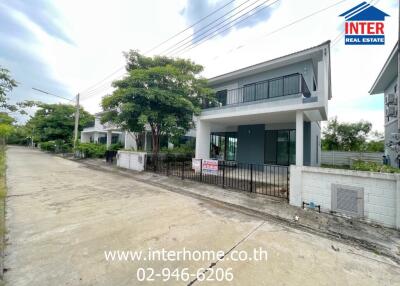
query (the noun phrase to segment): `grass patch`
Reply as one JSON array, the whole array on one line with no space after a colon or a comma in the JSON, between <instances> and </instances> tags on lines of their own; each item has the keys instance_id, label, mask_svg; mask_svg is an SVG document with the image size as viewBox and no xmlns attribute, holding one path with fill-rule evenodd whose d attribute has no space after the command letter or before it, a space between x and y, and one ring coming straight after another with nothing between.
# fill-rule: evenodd
<instances>
[{"instance_id":1,"label":"grass patch","mask_svg":"<svg viewBox=\"0 0 400 286\"><path fill-rule=\"evenodd\" d=\"M5 221L5 206L6 190L7 192L6 185L6 161L5 146L0 146L0 268L0 285L4 285L3 277L4 257L5 242L4 237L6 232Z\"/></svg>"},{"instance_id":2,"label":"grass patch","mask_svg":"<svg viewBox=\"0 0 400 286\"><path fill-rule=\"evenodd\" d=\"M321 164L321 167L324 168L340 169L344 169L349 170L350 168L350 166L346 165L335 165L325 164Z\"/></svg>"}]
</instances>

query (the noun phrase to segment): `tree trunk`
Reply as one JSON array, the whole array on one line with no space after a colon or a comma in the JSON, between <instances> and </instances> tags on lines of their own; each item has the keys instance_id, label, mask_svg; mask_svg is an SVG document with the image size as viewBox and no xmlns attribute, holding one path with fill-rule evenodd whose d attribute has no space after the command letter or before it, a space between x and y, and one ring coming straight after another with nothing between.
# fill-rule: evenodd
<instances>
[{"instance_id":1,"label":"tree trunk","mask_svg":"<svg viewBox=\"0 0 400 286\"><path fill-rule=\"evenodd\" d=\"M152 145L153 151L152 149L153 155L153 156L157 157L159 152L159 132L157 128L156 127L152 127L151 129L152 133Z\"/></svg>"}]
</instances>

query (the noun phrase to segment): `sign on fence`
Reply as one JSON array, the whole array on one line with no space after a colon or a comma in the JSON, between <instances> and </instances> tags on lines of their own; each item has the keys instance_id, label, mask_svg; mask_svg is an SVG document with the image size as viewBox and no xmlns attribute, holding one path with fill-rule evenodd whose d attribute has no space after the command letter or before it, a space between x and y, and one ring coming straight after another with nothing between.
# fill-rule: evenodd
<instances>
[{"instance_id":1,"label":"sign on fence","mask_svg":"<svg viewBox=\"0 0 400 286\"><path fill-rule=\"evenodd\" d=\"M200 172L201 168L201 159L192 158L192 169L196 172Z\"/></svg>"},{"instance_id":2,"label":"sign on fence","mask_svg":"<svg viewBox=\"0 0 400 286\"><path fill-rule=\"evenodd\" d=\"M218 160L203 160L202 163L202 171L203 173L214 174L218 174Z\"/></svg>"}]
</instances>

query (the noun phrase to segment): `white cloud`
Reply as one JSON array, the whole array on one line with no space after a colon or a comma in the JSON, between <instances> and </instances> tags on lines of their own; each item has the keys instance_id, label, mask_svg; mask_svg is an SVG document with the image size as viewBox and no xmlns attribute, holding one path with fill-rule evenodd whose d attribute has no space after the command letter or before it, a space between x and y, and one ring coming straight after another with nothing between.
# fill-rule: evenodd
<instances>
[{"instance_id":1,"label":"white cloud","mask_svg":"<svg viewBox=\"0 0 400 286\"><path fill-rule=\"evenodd\" d=\"M186 5L186 0L170 0L132 1L128 0L100 1L91 0L81 1L60 0L54 3L62 18L63 27L72 40L73 45L38 31L34 32L38 40L36 53L40 55L55 79L67 87L70 97L83 90L124 64L122 52L131 49L138 49L143 52L164 40L187 26L187 20L181 13ZM275 4L269 19L250 28L234 29L222 37L218 36L183 55L205 66L204 76L213 76L316 45L336 37L340 31L344 20L337 15L360 3L356 0L348 0L335 7L269 36L265 36L276 29L317 10L338 2L337 0L324 0L288 1L280 1ZM364 118L373 121L374 129L383 130L383 110L378 110L364 106L359 110L356 103L369 96L368 91L394 45L397 35L398 12L395 0L378 2L376 6L392 16L386 19L386 46L343 46L343 38L332 50L332 76L333 98L330 104L330 117L336 115L342 121L357 121ZM82 102L83 106L91 112L100 111L100 98L109 91L107 85L99 87L97 94ZM355 104L347 108L346 103L351 101ZM175 41L190 34L190 30ZM220 5L227 2L220 0Z\"/></svg>"}]
</instances>

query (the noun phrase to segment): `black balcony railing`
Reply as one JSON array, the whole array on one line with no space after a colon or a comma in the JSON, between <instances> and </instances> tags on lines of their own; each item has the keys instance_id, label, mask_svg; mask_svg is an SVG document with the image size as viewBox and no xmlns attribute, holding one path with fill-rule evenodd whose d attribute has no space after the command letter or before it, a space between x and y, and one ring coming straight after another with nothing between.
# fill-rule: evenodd
<instances>
[{"instance_id":1,"label":"black balcony railing","mask_svg":"<svg viewBox=\"0 0 400 286\"><path fill-rule=\"evenodd\" d=\"M205 104L204 108L218 107L256 101L260 100L276 98L297 94L301 94L305 97L310 97L311 94L303 77L301 74L297 73L254 83L246 85L240 88L228 90L223 90L217 91L216 95L218 102L214 104Z\"/></svg>"}]
</instances>

